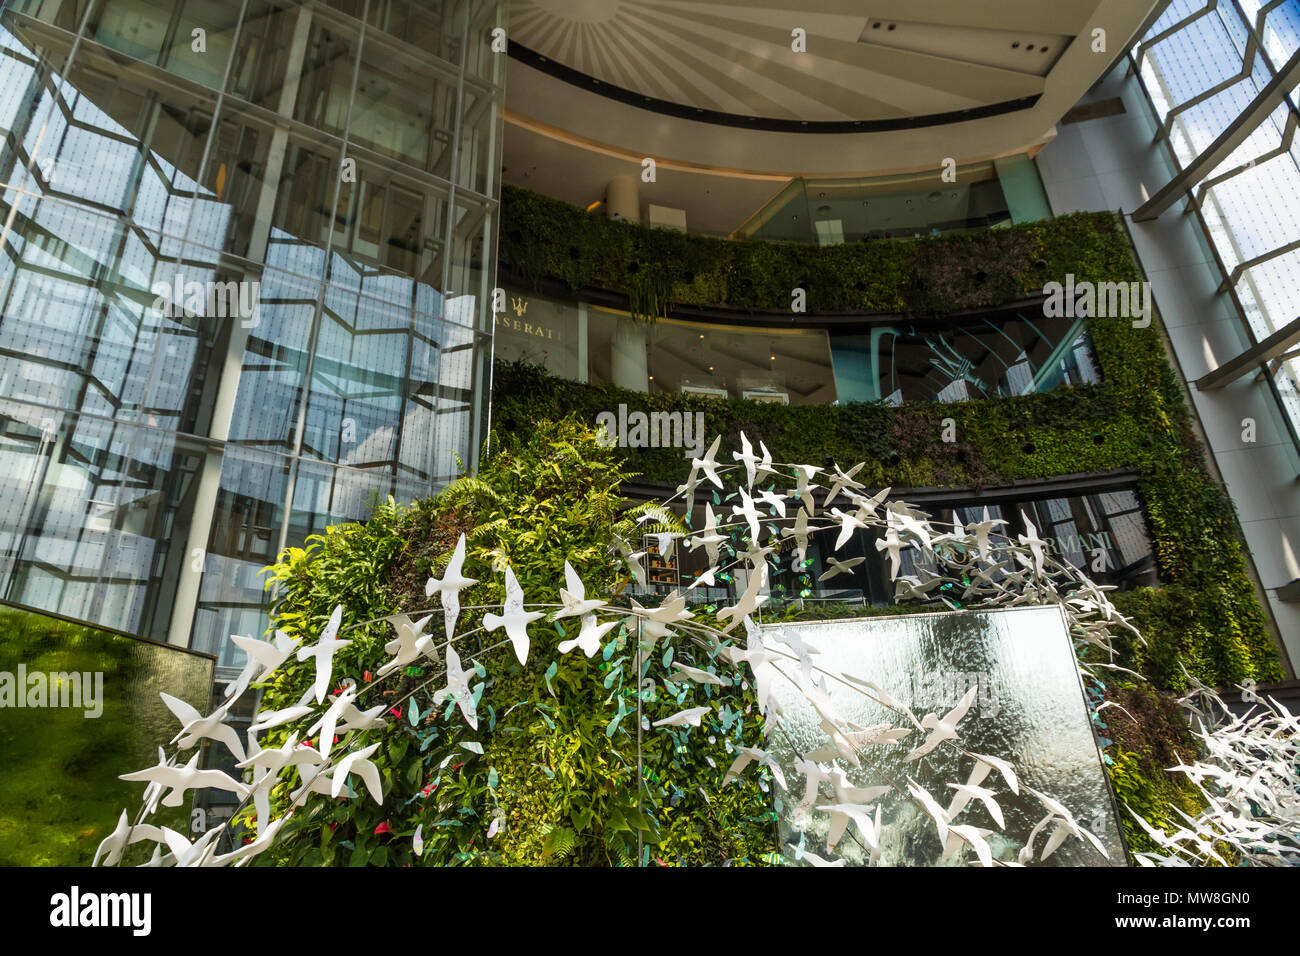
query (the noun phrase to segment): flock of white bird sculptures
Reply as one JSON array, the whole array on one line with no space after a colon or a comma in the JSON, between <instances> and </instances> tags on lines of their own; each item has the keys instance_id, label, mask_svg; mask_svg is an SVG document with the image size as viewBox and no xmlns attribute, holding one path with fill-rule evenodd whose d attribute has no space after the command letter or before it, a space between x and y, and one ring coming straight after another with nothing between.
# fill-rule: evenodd
<instances>
[{"instance_id":1,"label":"flock of white bird sculptures","mask_svg":"<svg viewBox=\"0 0 1300 956\"><path fill-rule=\"evenodd\" d=\"M764 604L771 556L782 539L794 538L794 560L803 565L810 537L834 534L836 551L862 528L882 531L875 547L887 554L898 597L926 595L938 587L968 608L1054 603L1064 610L1073 639L1101 648L1082 669L1114 667L1109 646L1116 628L1136 632L1088 577L1054 557L1029 521L1016 542L994 532L1004 521L987 517L969 527L940 525L883 490L871 496L854 477L860 469L774 463L762 442L758 456L745 436L731 466L719 462L717 437L703 458L692 459L690 476L673 497L689 520L702 481L723 490L723 473L743 475L732 523L722 522L709 503L702 532L685 535L679 546L705 550L711 563L697 584L743 567L747 584L736 603L717 612L718 627L697 620L676 591L655 607L612 605L613 596L591 596L567 562L561 606L530 604L509 568L505 572L506 600L483 617L483 627L457 634L461 591L477 582L464 574L465 540L462 535L442 577L429 579L425 595L441 600L443 634L427 633L432 616L414 620L403 613L387 618L397 634L384 649L391 658L370 681L329 697L335 652L351 643L341 633L341 606L312 644L275 629L270 641L231 637L248 655L243 673L229 685L227 702L206 718L174 698L166 701L181 722L176 758L161 753L158 765L123 777L148 784L134 825L125 816L96 853L95 863L117 864L129 843L154 842L153 865L244 865L274 842L285 823L309 801L346 797L358 780L377 803L384 802L380 772L371 759L384 729L387 704L364 710L366 700L387 677L418 661L442 677L434 701L453 701L467 725L477 727L475 681L483 672L463 666L455 644L472 633L500 630L522 664L534 655L540 636L527 630L536 620L578 618L578 634L547 651L595 655L609 629L628 621L643 653L660 640L693 642L707 654L708 668L678 665L676 679L729 686L741 675L753 683L767 736L780 732L782 717L770 692L773 680L790 680L819 711L827 745L806 753L796 767L806 777L805 805L831 817L831 847L851 829L871 860L879 859L880 796L893 789L930 818L947 855L966 852L982 865L1019 865L1048 858L1067 839L1081 839L1106 850L1057 800L1031 790L1045 813L1012 862L992 858L984 830L960 819L966 806L983 805L996 822L1001 817L990 773L1015 794L1022 785L1006 760L964 750L960 725L971 696L948 714L917 716L866 676L823 672L802 643L766 645L752 616ZM227 854L217 852L216 828L192 843L185 835L146 822L158 805L179 806L187 791L207 787L228 790L256 807L256 838ZM954 748L971 769L946 806L913 780L866 788L850 787L837 761L857 767L869 747L909 745L908 760L921 760L937 747ZM233 699L273 675L289 658L312 662L316 680L296 705L255 715L244 747L224 719ZM827 679L852 688L896 712L900 726L860 727L834 711L823 688ZM181 764L179 754L207 737L232 750L245 774L238 780L218 770L197 769L197 755ZM768 769L783 790L787 782L767 749L744 746L726 774L731 780L753 766ZM688 708L643 728L699 727L711 706ZM899 577L902 555L911 548L924 553L939 571ZM617 538L613 549L644 587L643 553ZM280 816L270 819L270 790L296 775L298 783ZM285 724L295 729L284 747L261 749L258 734ZM747 548L728 563L723 552L734 529L742 529ZM848 570L857 562L828 557L826 578ZM800 854L811 865L844 863ZM300 744L319 734L317 747Z\"/></svg>"}]
</instances>

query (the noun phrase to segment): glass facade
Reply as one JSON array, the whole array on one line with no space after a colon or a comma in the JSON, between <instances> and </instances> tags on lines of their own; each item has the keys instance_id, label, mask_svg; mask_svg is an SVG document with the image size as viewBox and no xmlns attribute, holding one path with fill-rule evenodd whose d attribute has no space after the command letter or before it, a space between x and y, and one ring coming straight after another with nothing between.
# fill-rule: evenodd
<instances>
[{"instance_id":1,"label":"glass facade","mask_svg":"<svg viewBox=\"0 0 1300 956\"><path fill-rule=\"evenodd\" d=\"M1300 49L1300 2L1258 0L1173 0L1134 52L1134 60L1151 105L1180 167L1186 167L1227 129L1238 123L1247 106ZM1252 338L1258 342L1300 316L1300 143L1295 136L1300 115L1300 88L1294 88L1243 142L1188 193L1194 210L1201 217L1227 279L1225 286L1235 299ZM1296 432L1300 430L1300 360L1289 352L1264 368Z\"/></svg>"},{"instance_id":2,"label":"glass facade","mask_svg":"<svg viewBox=\"0 0 1300 956\"><path fill-rule=\"evenodd\" d=\"M409 500L432 493L475 462L488 410L504 57L491 51L491 30L504 23L502 4L467 0L335 0L329 3L282 0L23 0L6 5L0 24L0 174L4 223L0 259L0 595L9 600L221 655L220 664L235 664L227 635L261 633L266 599L259 572L280 551L332 523L365 517L376 496Z\"/></svg>"},{"instance_id":3,"label":"glass facade","mask_svg":"<svg viewBox=\"0 0 1300 956\"><path fill-rule=\"evenodd\" d=\"M928 492L928 499L917 504L906 489L898 489L898 497L909 500L939 523L971 525L987 517L1007 521L996 532L1013 540L1027 532L1026 517L1055 558L1086 573L1094 582L1124 590L1158 584L1154 552L1136 491L1127 489L1080 493L1075 489L1061 489L1056 496L1001 495L991 500L981 494L955 490L942 493ZM795 540L790 536L775 544L778 551L767 590L781 602L839 603L887 606L907 596L890 577L889 560L876 545L884 534L875 529L855 532L839 552L832 549L834 535L825 531L811 536L806 554L808 565L795 567ZM688 598L694 602L734 602L746 584L722 573L716 585L691 586L711 566L703 548L694 550L676 543L667 554L660 554L655 536L645 536L641 548L646 551L647 585L632 587L632 593L664 594L689 587ZM938 573L937 559L914 545L900 553L900 575L929 579L925 572ZM843 561L865 558L850 571L836 573L824 559L833 552ZM962 595L932 591L924 599L937 604L942 596L960 604ZM692 517L691 528L701 528L706 518L701 502ZM725 553L748 546L735 538L722 546Z\"/></svg>"},{"instance_id":4,"label":"glass facade","mask_svg":"<svg viewBox=\"0 0 1300 956\"><path fill-rule=\"evenodd\" d=\"M552 299L508 286L506 312L496 315L495 358L543 366L551 375L577 381L607 383L647 393L694 393L712 397L760 400L792 405L849 402L957 401L1029 394L1100 379L1084 319L1042 316L1020 308L927 321L892 319L817 327L815 315L796 328L663 319L651 325L633 321L626 313L581 302Z\"/></svg>"},{"instance_id":5,"label":"glass facade","mask_svg":"<svg viewBox=\"0 0 1300 956\"><path fill-rule=\"evenodd\" d=\"M945 182L937 172L916 175L824 180L797 178L737 230L741 237L831 245L871 239L911 237L977 231L1018 222L1000 180L999 171L992 161L954 169L955 182ZM1049 212L1044 208L1031 218L1048 218Z\"/></svg>"}]
</instances>

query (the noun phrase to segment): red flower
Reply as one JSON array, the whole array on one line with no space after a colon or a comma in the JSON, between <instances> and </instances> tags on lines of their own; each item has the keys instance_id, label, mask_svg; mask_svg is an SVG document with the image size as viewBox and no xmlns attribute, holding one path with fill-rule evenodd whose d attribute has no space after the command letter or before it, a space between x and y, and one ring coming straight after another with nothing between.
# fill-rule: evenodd
<instances>
[{"instance_id":1,"label":"red flower","mask_svg":"<svg viewBox=\"0 0 1300 956\"><path fill-rule=\"evenodd\" d=\"M378 835L384 833L392 833L391 828L388 822L386 821L380 823L373 831L374 835Z\"/></svg>"},{"instance_id":2,"label":"red flower","mask_svg":"<svg viewBox=\"0 0 1300 956\"><path fill-rule=\"evenodd\" d=\"M363 680L367 683L371 682L372 678L371 673L368 669L363 672Z\"/></svg>"},{"instance_id":3,"label":"red flower","mask_svg":"<svg viewBox=\"0 0 1300 956\"><path fill-rule=\"evenodd\" d=\"M392 707L389 712L393 714L396 717L400 719L402 715L401 712L397 707Z\"/></svg>"}]
</instances>

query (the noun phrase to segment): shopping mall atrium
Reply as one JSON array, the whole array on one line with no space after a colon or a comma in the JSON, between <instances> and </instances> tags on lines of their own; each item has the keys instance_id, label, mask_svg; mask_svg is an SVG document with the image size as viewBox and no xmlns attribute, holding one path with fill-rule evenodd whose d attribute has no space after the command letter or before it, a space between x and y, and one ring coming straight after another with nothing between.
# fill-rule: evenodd
<instances>
[{"instance_id":1,"label":"shopping mall atrium","mask_svg":"<svg viewBox=\"0 0 1300 956\"><path fill-rule=\"evenodd\" d=\"M0 7L0 616L0 764L0 864L34 866L145 862L305 865L1226 865L1300 863L1300 379L1300 1L1286 0L6 0ZM216 783L157 791L194 757ZM1220 762L1227 740L1254 761L1240 788ZM904 774L891 793L869 786L873 759Z\"/></svg>"}]
</instances>

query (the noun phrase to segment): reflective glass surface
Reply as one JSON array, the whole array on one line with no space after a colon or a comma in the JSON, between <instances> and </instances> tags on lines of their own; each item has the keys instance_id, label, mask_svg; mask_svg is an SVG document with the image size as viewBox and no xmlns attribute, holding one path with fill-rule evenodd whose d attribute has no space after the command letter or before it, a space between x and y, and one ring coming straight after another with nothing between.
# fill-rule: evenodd
<instances>
[{"instance_id":1,"label":"reflective glass surface","mask_svg":"<svg viewBox=\"0 0 1300 956\"><path fill-rule=\"evenodd\" d=\"M1068 838L1045 862L1036 855L1031 865L1126 865L1126 858L1112 796L1091 725L1063 615L1057 607L1012 609L764 626L764 644L777 650L779 635L794 636L816 648L815 666L824 671L874 681L917 714L949 712L971 686L978 688L973 705L957 726L964 750L999 757L1015 766L1021 793L1014 795L995 771L984 782L1003 812L1006 827L998 828L981 802L972 799L953 821L995 831L987 837L994 859L1013 862L1046 810L1029 791L1031 787L1060 802L1105 845L1109 859L1083 840ZM821 717L788 678L773 678L772 692L787 721L772 745L792 790L777 797L782 854L793 859L792 843L825 857L829 815L798 805L804 779L794 766L800 754L826 745ZM850 784L861 787L914 779L947 809L955 796L948 783L965 783L975 762L946 744L911 763L902 759L921 740L915 733L903 743L875 746L861 768L845 767ZM946 862L933 820L914 802L892 790L882 798L881 866L961 866L974 861L974 854L959 840ZM902 717L838 681L825 682L831 704L840 715L862 727L906 725ZM867 862L853 824L835 850L851 866ZM1040 832L1034 845L1040 853L1048 837Z\"/></svg>"},{"instance_id":2,"label":"reflective glass surface","mask_svg":"<svg viewBox=\"0 0 1300 956\"><path fill-rule=\"evenodd\" d=\"M0 21L0 213L7 222L0 259L0 454L8 457L0 490L0 593L16 601L212 651L233 665L227 636L261 632L266 596L256 571L327 524L365 518L375 497L429 495L476 461L487 406L502 92L499 54L485 58L502 5L464 0L301 3L290 0L102 0L92 5L29 1L5 6Z\"/></svg>"}]
</instances>

